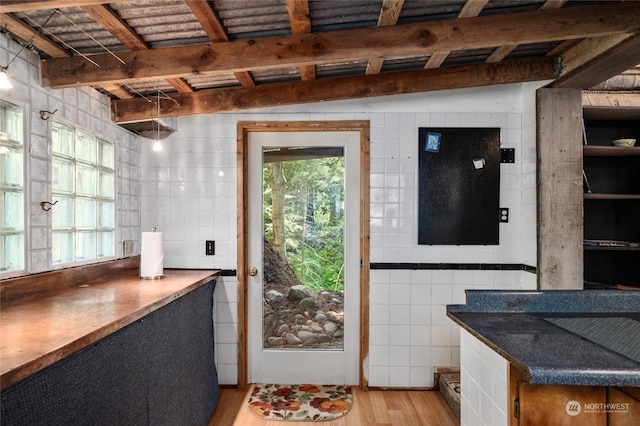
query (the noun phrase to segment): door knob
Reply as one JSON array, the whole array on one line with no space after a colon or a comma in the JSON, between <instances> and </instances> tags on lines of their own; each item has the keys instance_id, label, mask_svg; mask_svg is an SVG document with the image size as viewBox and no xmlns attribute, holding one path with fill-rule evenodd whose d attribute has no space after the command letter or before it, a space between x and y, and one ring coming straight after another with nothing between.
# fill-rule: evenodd
<instances>
[{"instance_id":1,"label":"door knob","mask_svg":"<svg viewBox=\"0 0 640 426\"><path fill-rule=\"evenodd\" d=\"M250 267L248 272L250 276L256 276L258 272L257 268L255 267Z\"/></svg>"}]
</instances>

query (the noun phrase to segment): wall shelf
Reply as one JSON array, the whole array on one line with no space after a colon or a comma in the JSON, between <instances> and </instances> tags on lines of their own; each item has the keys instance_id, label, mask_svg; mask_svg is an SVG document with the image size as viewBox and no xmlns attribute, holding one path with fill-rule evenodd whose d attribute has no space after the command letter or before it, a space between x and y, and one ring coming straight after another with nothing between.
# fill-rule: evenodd
<instances>
[{"instance_id":1,"label":"wall shelf","mask_svg":"<svg viewBox=\"0 0 640 426\"><path fill-rule=\"evenodd\" d=\"M596 146L593 145L589 146L584 146L583 150L585 156L640 156L640 147L635 146L630 148L611 146Z\"/></svg>"},{"instance_id":2,"label":"wall shelf","mask_svg":"<svg viewBox=\"0 0 640 426\"><path fill-rule=\"evenodd\" d=\"M585 108L583 112L585 146L583 146L583 166L586 190L594 191L583 193L584 225L584 236L583 257L585 286L592 289L594 285L609 287L623 286L640 289L640 248L634 246L640 242L640 154L640 146L628 147L611 146L611 141L623 138L634 138L640 141L640 109L631 110L615 107L596 110ZM608 241L614 243L630 242L632 246L600 246L593 242Z\"/></svg>"},{"instance_id":3,"label":"wall shelf","mask_svg":"<svg viewBox=\"0 0 640 426\"><path fill-rule=\"evenodd\" d=\"M640 200L640 194L617 194L595 193L585 193L584 196L585 199L602 200Z\"/></svg>"}]
</instances>

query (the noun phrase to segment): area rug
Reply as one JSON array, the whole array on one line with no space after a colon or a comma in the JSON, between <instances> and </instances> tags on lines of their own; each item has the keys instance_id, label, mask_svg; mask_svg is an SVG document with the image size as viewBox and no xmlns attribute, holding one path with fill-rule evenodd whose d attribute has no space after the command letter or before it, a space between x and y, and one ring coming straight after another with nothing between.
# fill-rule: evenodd
<instances>
[{"instance_id":1,"label":"area rug","mask_svg":"<svg viewBox=\"0 0 640 426\"><path fill-rule=\"evenodd\" d=\"M252 414L263 419L297 421L328 421L344 416L352 406L353 400L350 386L334 385L311 385L307 384L293 385L269 384L256 384L248 400L248 408Z\"/></svg>"}]
</instances>

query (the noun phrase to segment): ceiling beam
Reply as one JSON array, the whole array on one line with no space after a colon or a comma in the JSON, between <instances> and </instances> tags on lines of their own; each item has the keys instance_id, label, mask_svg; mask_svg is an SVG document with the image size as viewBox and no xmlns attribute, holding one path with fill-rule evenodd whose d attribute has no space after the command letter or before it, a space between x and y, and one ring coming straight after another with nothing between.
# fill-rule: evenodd
<instances>
[{"instance_id":1,"label":"ceiling beam","mask_svg":"<svg viewBox=\"0 0 640 426\"><path fill-rule=\"evenodd\" d=\"M209 38L212 42L228 42L229 40L227 33L222 23L219 19L209 2L201 0L185 0L186 3L207 34ZM240 84L246 87L254 87L255 83L252 77L248 71L237 71L233 73Z\"/></svg>"},{"instance_id":2,"label":"ceiling beam","mask_svg":"<svg viewBox=\"0 0 640 426\"><path fill-rule=\"evenodd\" d=\"M625 38L614 46L605 50L598 51L598 54L584 61L581 65L573 67L570 71L564 71L557 80L550 85L551 87L566 88L579 88L585 90L638 65L640 62L640 32L630 37ZM582 44L591 41L586 40L573 49L580 49ZM569 55L572 50L565 52L565 55ZM615 39L613 37L606 39Z\"/></svg>"},{"instance_id":3,"label":"ceiling beam","mask_svg":"<svg viewBox=\"0 0 640 426\"><path fill-rule=\"evenodd\" d=\"M145 50L151 47L125 22L110 8L104 5L86 5L81 8L97 22L127 47L132 50Z\"/></svg>"},{"instance_id":4,"label":"ceiling beam","mask_svg":"<svg viewBox=\"0 0 640 426\"><path fill-rule=\"evenodd\" d=\"M501 14L473 18L423 22L387 27L366 28L253 39L245 39L221 43L161 48L144 51L120 52L115 53L126 63L121 63L109 54L95 54L90 57L101 66L97 67L82 58L55 58L42 61L42 78L44 87L57 88L97 85L122 81L145 80L208 73L233 72L270 69L319 63L359 60L364 58L405 55L422 55L428 52L486 48L512 43L524 44L634 32L640 30L640 1L546 10L511 14L508 20Z\"/></svg>"},{"instance_id":5,"label":"ceiling beam","mask_svg":"<svg viewBox=\"0 0 640 426\"><path fill-rule=\"evenodd\" d=\"M516 44L506 44L496 49L486 60L486 62L497 62L501 61L507 57L510 53L519 46ZM540 8L540 10L558 8L562 7L566 0L547 0Z\"/></svg>"},{"instance_id":6,"label":"ceiling beam","mask_svg":"<svg viewBox=\"0 0 640 426\"><path fill-rule=\"evenodd\" d=\"M99 24L108 31L129 49L134 50L147 50L151 47L123 20L109 7L104 5L86 5L81 8ZM170 78L166 81L180 92L184 93L193 91L190 85L180 78ZM128 91L122 88L116 91L107 89L104 85L105 90L109 90L113 94L122 98L118 95ZM115 88L116 84L111 84L110 87Z\"/></svg>"},{"instance_id":7,"label":"ceiling beam","mask_svg":"<svg viewBox=\"0 0 640 426\"><path fill-rule=\"evenodd\" d=\"M465 4L459 13L457 18L463 18L474 17L478 16L488 1L489 0L467 0ZM450 53L450 51L439 51L432 54L427 61L424 67L427 69L440 67L446 59Z\"/></svg>"},{"instance_id":8,"label":"ceiling beam","mask_svg":"<svg viewBox=\"0 0 640 426\"><path fill-rule=\"evenodd\" d=\"M102 86L102 90L103 89L109 92L113 95L120 99L132 99L134 96L126 90L119 85L115 84L106 84Z\"/></svg>"},{"instance_id":9,"label":"ceiling beam","mask_svg":"<svg viewBox=\"0 0 640 426\"><path fill-rule=\"evenodd\" d=\"M206 90L185 94L168 94L174 101L161 102L160 116L181 116L195 114L206 114L230 111L327 101L373 97L451 89L554 79L554 58L541 58L539 59L505 61L495 64L482 64L424 70L419 70L323 79L318 80L268 84L251 88L238 87ZM129 100L112 100L112 119L115 123L151 119L158 116L157 110L146 99L137 98Z\"/></svg>"},{"instance_id":10,"label":"ceiling beam","mask_svg":"<svg viewBox=\"0 0 640 426\"><path fill-rule=\"evenodd\" d=\"M633 35L625 34L616 34L610 36L589 38L581 41L571 48L562 53L562 70L560 74L560 78L575 70L586 63L604 54L609 50L621 43ZM640 64L640 54L635 57Z\"/></svg>"},{"instance_id":11,"label":"ceiling beam","mask_svg":"<svg viewBox=\"0 0 640 426\"><path fill-rule=\"evenodd\" d=\"M383 0L383 4L379 15L377 25L379 26L391 26L396 25L400 15L401 10L403 6L404 0ZM366 74L375 74L380 73L384 62L384 57L374 57L369 59L366 69Z\"/></svg>"},{"instance_id":12,"label":"ceiling beam","mask_svg":"<svg viewBox=\"0 0 640 426\"><path fill-rule=\"evenodd\" d=\"M0 14L0 26L25 42L31 39L31 44L37 49L53 57L68 57L72 55L57 44L46 37L40 34L35 35L38 31L19 20L14 18L10 15Z\"/></svg>"},{"instance_id":13,"label":"ceiling beam","mask_svg":"<svg viewBox=\"0 0 640 426\"><path fill-rule=\"evenodd\" d=\"M291 28L293 34L306 34L311 33L311 25L309 13L309 5L308 0L286 0L287 7ZM302 80L316 80L315 65L311 64L309 65L302 65L299 67Z\"/></svg>"},{"instance_id":14,"label":"ceiling beam","mask_svg":"<svg viewBox=\"0 0 640 426\"><path fill-rule=\"evenodd\" d=\"M129 0L48 0L2 0L0 3L0 13L8 13L28 11L39 10L46 10L63 8L68 7L79 7L89 5L96 5L104 3L115 3Z\"/></svg>"}]
</instances>

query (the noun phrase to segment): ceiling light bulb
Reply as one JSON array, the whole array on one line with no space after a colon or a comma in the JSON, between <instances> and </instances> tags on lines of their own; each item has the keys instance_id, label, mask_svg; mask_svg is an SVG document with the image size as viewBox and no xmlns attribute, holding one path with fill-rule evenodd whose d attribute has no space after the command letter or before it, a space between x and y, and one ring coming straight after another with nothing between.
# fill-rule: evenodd
<instances>
[{"instance_id":1,"label":"ceiling light bulb","mask_svg":"<svg viewBox=\"0 0 640 426\"><path fill-rule=\"evenodd\" d=\"M163 148L161 143L160 140L155 140L153 144L153 150L157 152L163 151Z\"/></svg>"},{"instance_id":2,"label":"ceiling light bulb","mask_svg":"<svg viewBox=\"0 0 640 426\"><path fill-rule=\"evenodd\" d=\"M0 89L9 89L13 88L12 83L10 82L6 67L0 67Z\"/></svg>"}]
</instances>

